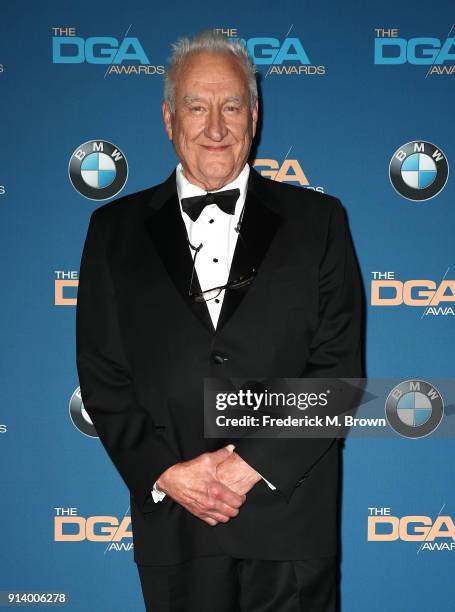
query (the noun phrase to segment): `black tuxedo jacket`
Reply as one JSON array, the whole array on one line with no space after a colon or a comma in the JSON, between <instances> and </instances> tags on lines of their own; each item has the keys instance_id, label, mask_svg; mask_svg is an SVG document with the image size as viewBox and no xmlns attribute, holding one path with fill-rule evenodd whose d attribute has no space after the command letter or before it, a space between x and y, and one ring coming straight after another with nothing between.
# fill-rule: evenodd
<instances>
[{"instance_id":1,"label":"black tuxedo jacket","mask_svg":"<svg viewBox=\"0 0 455 612\"><path fill-rule=\"evenodd\" d=\"M177 198L175 170L164 183L103 205L92 213L81 261L77 311L77 363L83 403L106 450L130 491L135 562L143 564L173 564L196 556L226 553L235 557L278 560L328 556L337 553L337 521L338 441L326 439L243 439L235 441L238 454L278 488L273 492L262 479L248 494L237 518L211 528L168 497L155 504L150 493L155 480L172 464L224 446L231 440L203 438L203 377L361 377L361 290L358 270L343 207L335 197L268 180L251 167L241 233L247 250L238 239L229 279L236 278L254 262L259 272L247 290L226 290L217 330L213 328L206 304L193 302L188 296L192 262Z\"/></svg>"}]
</instances>

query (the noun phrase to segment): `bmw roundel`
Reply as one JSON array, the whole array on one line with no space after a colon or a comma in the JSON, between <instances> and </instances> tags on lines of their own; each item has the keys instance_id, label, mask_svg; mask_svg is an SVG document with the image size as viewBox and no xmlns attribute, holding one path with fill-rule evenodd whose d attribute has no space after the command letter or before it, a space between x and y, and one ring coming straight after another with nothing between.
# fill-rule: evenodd
<instances>
[{"instance_id":1,"label":"bmw roundel","mask_svg":"<svg viewBox=\"0 0 455 612\"><path fill-rule=\"evenodd\" d=\"M447 158L440 148L430 142L422 141L411 141L401 146L392 156L389 167L389 177L393 187L399 194L407 199L415 201L423 201L433 198L442 191L448 179L449 169Z\"/></svg>"},{"instance_id":2,"label":"bmw roundel","mask_svg":"<svg viewBox=\"0 0 455 612\"><path fill-rule=\"evenodd\" d=\"M69 404L69 412L72 423L81 433L93 438L98 437L98 435L91 419L84 407L82 400L80 388L79 386L72 394Z\"/></svg>"},{"instance_id":3,"label":"bmw roundel","mask_svg":"<svg viewBox=\"0 0 455 612\"><path fill-rule=\"evenodd\" d=\"M412 438L424 437L432 433L440 424L444 414L444 404L442 396L435 386L421 379L412 379L404 381L397 385L390 391L385 404L385 412L388 423L397 433L405 437Z\"/></svg>"},{"instance_id":4,"label":"bmw roundel","mask_svg":"<svg viewBox=\"0 0 455 612\"><path fill-rule=\"evenodd\" d=\"M122 151L111 142L103 140L92 140L82 144L73 152L69 164L69 177L73 186L80 194L89 199L96 200L104 200L113 197L123 189L128 177L128 166L126 158Z\"/></svg>"}]
</instances>

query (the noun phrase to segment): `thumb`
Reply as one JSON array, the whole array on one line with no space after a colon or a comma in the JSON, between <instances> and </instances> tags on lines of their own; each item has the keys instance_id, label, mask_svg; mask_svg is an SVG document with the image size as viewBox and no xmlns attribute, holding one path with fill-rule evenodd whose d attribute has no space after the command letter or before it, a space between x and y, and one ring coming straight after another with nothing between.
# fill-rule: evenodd
<instances>
[{"instance_id":1,"label":"thumb","mask_svg":"<svg viewBox=\"0 0 455 612\"><path fill-rule=\"evenodd\" d=\"M234 446L232 445L228 445L228 446L224 447L221 448L211 453L214 459L220 462L228 458L232 454L232 450L227 447L230 446Z\"/></svg>"}]
</instances>

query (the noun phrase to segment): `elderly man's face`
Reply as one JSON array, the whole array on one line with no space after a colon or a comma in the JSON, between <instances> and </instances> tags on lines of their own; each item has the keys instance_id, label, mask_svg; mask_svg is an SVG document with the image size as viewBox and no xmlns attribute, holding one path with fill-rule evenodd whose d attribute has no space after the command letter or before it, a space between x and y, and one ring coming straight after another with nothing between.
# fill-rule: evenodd
<instances>
[{"instance_id":1,"label":"elderly man's face","mask_svg":"<svg viewBox=\"0 0 455 612\"><path fill-rule=\"evenodd\" d=\"M245 75L235 59L225 55L205 52L202 52L189 56L176 75L175 102L175 115L171 115L167 104L163 103L163 116L167 133L183 166L184 172L189 181L208 191L219 189L236 178L245 165L256 129L258 113L258 104L250 108L248 87Z\"/></svg>"}]
</instances>

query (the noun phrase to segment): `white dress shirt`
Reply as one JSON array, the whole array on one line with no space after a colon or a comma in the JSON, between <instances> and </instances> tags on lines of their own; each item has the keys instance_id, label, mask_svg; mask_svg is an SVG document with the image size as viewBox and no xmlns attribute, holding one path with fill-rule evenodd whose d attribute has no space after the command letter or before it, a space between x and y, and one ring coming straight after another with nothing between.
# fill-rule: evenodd
<instances>
[{"instance_id":1,"label":"white dress shirt","mask_svg":"<svg viewBox=\"0 0 455 612\"><path fill-rule=\"evenodd\" d=\"M176 183L181 215L185 224L189 241L195 248L202 244L196 258L195 269L202 291L225 285L228 281L231 264L238 236L236 229L245 202L250 168L247 163L238 176L230 183L223 186L219 191L238 188L240 195L235 206L235 211L232 215L224 212L215 203L206 205L194 223L189 216L183 210L181 204L182 198L205 195L206 191L188 181L184 174L182 164L178 163L176 170ZM216 328L226 290L222 290L219 297L205 301L215 330ZM155 502L160 501L165 497L165 493L157 489L155 483L152 491L152 495ZM188 245L193 260L196 252ZM272 490L277 488L262 477Z\"/></svg>"}]
</instances>

